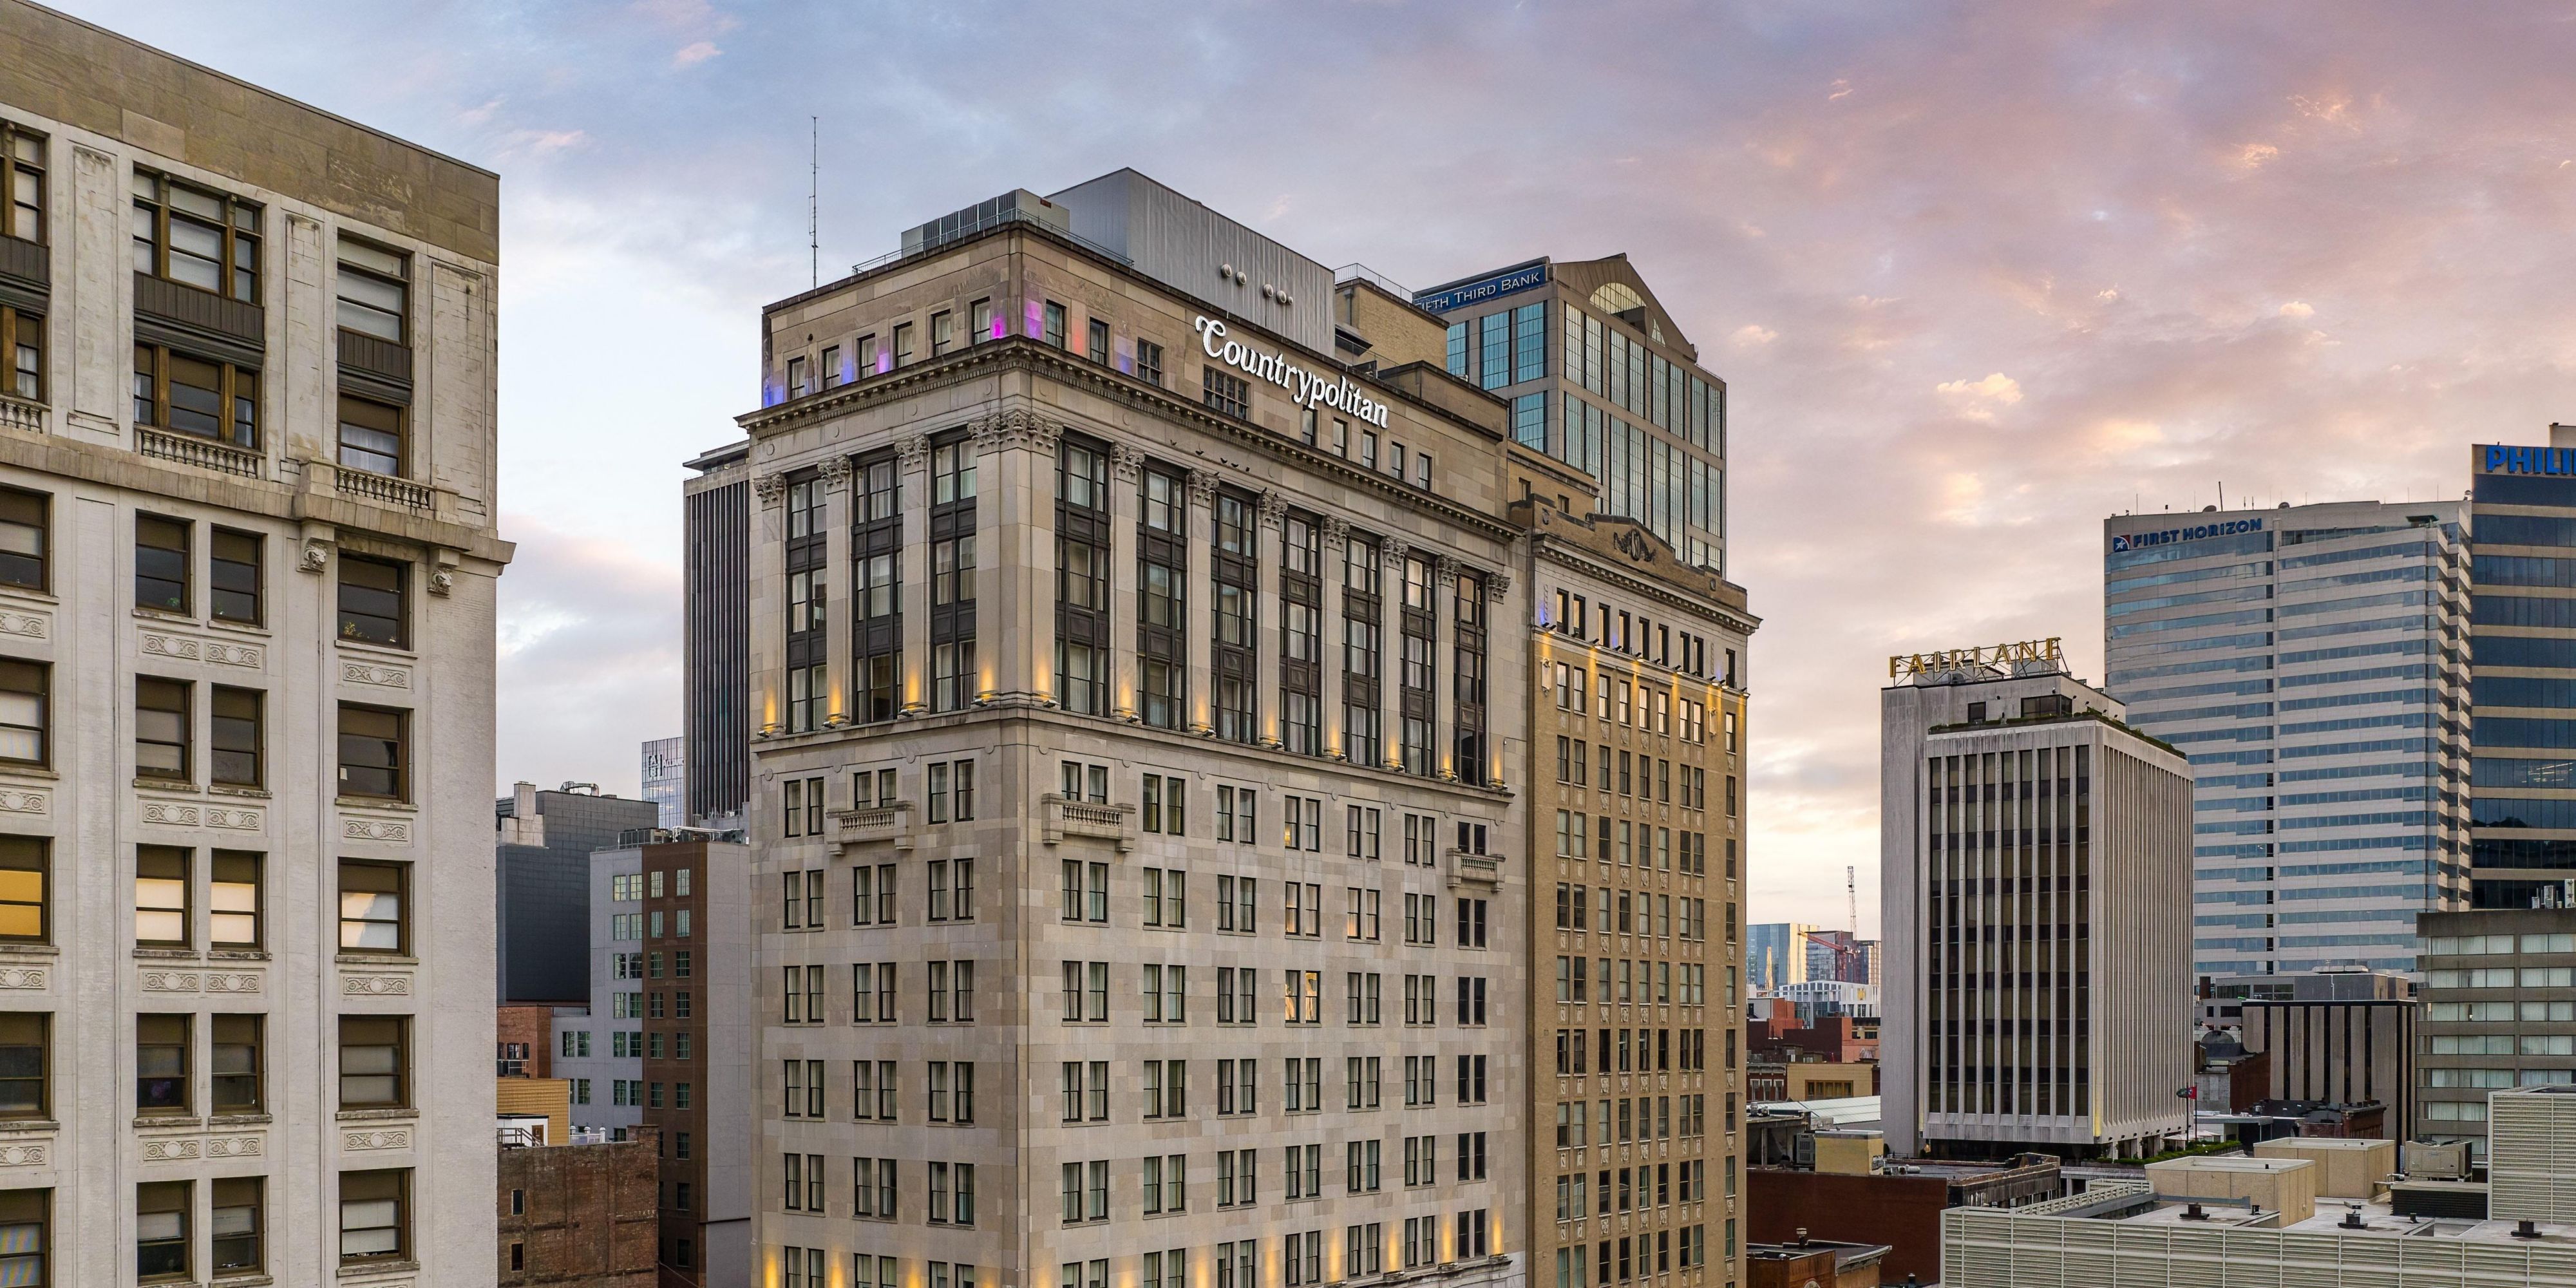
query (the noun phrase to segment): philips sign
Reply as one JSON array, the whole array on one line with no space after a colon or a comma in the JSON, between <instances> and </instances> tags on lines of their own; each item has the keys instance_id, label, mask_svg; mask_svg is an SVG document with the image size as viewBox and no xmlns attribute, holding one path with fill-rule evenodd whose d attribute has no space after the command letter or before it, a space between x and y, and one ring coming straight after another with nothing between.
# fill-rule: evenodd
<instances>
[{"instance_id":1,"label":"philips sign","mask_svg":"<svg viewBox=\"0 0 2576 1288\"><path fill-rule=\"evenodd\" d=\"M2576 448L2485 445L2479 448L2484 473L2559 476L2576 476Z\"/></svg>"},{"instance_id":2,"label":"philips sign","mask_svg":"<svg viewBox=\"0 0 2576 1288\"><path fill-rule=\"evenodd\" d=\"M1193 327L1202 337L1203 352L1212 359L1289 390L1295 403L1302 408L1330 408L1384 429L1389 426L1389 406L1362 394L1357 386L1337 373L1311 373L1277 353L1259 354L1240 342L1226 339L1226 323L1202 315L1197 317Z\"/></svg>"},{"instance_id":3,"label":"philips sign","mask_svg":"<svg viewBox=\"0 0 2576 1288\"><path fill-rule=\"evenodd\" d=\"M2262 531L2264 520L2253 518L2133 534L2116 534L2111 537L2111 553L2118 553L2153 546Z\"/></svg>"},{"instance_id":4,"label":"philips sign","mask_svg":"<svg viewBox=\"0 0 2576 1288\"><path fill-rule=\"evenodd\" d=\"M1412 301L1415 307L1435 314L1448 312L1464 306L1543 285L1549 280L1547 261L1541 260L1508 269L1477 281L1418 295Z\"/></svg>"}]
</instances>

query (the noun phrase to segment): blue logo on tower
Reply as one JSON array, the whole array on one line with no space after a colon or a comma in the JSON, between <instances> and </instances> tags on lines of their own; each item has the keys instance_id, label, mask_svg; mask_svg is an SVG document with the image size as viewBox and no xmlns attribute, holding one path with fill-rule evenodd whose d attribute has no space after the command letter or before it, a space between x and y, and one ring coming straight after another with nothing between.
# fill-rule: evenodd
<instances>
[{"instance_id":1,"label":"blue logo on tower","mask_svg":"<svg viewBox=\"0 0 2576 1288\"><path fill-rule=\"evenodd\" d=\"M2497 445L2482 445L2483 473L2556 476L2576 476L2576 448Z\"/></svg>"}]
</instances>

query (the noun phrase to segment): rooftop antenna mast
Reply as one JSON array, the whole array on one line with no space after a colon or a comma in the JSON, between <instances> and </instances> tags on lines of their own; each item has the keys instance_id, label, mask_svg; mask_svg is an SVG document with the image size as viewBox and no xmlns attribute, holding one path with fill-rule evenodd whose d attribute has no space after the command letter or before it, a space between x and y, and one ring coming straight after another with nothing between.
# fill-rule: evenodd
<instances>
[{"instance_id":1,"label":"rooftop antenna mast","mask_svg":"<svg viewBox=\"0 0 2576 1288\"><path fill-rule=\"evenodd\" d=\"M819 248L818 225L819 191L819 116L809 117L809 270L812 287L819 287Z\"/></svg>"}]
</instances>

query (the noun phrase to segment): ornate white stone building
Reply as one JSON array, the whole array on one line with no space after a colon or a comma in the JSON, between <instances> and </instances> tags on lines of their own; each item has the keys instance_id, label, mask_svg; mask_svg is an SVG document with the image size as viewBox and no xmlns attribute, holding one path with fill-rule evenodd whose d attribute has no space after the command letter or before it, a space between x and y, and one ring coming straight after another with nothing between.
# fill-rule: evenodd
<instances>
[{"instance_id":1,"label":"ornate white stone building","mask_svg":"<svg viewBox=\"0 0 2576 1288\"><path fill-rule=\"evenodd\" d=\"M1020 192L908 233L904 252L766 311L767 407L741 419L749 434L752 801L761 1024L753 1283L798 1288L1250 1288L1378 1276L1499 1284L1523 1278L1525 908L1520 786L1525 630L1503 629L1516 533L1500 496L1504 405L1442 369L1443 324L1405 308L1365 325L1322 267L1133 173L1123 171L1046 200Z\"/></svg>"},{"instance_id":2,"label":"ornate white stone building","mask_svg":"<svg viewBox=\"0 0 2576 1288\"><path fill-rule=\"evenodd\" d=\"M0 1282L53 1285L240 1282L385 1288L494 1283L490 797L495 583L510 549L494 535L494 367L497 180L491 175L18 0L0 0L0 472Z\"/></svg>"}]
</instances>

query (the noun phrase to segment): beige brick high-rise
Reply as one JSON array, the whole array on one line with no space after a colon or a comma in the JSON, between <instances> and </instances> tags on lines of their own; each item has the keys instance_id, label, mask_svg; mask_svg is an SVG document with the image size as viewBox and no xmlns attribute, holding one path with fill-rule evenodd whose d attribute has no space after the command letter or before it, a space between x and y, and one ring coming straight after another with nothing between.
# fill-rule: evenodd
<instances>
[{"instance_id":1,"label":"beige brick high-rise","mask_svg":"<svg viewBox=\"0 0 2576 1288\"><path fill-rule=\"evenodd\" d=\"M62 1285L241 1282L378 1288L494 1283L492 803L494 586L511 549L496 537L494 382L498 183L493 175L19 0L0 5L0 368L0 1038L0 1281Z\"/></svg>"},{"instance_id":2,"label":"beige brick high-rise","mask_svg":"<svg viewBox=\"0 0 2576 1288\"><path fill-rule=\"evenodd\" d=\"M1504 405L1441 369L1439 322L1124 170L1048 199L1023 191L907 233L905 250L765 313L766 407L741 419L750 436L751 801L760 1024L752 1282L777 1288L1264 1288L1381 1275L1498 1285L1521 1276L1524 1085L1518 976L1526 960L1521 805L1526 634L1511 623L1515 526L1501 500Z\"/></svg>"},{"instance_id":3,"label":"beige brick high-rise","mask_svg":"<svg viewBox=\"0 0 2576 1288\"><path fill-rule=\"evenodd\" d=\"M1530 1257L1536 1285L1575 1288L1645 1282L1714 1288L1740 1283L1738 1126L1743 1094L1741 1020L1745 695L1741 661L1754 628L1744 591L1706 569L1690 567L1635 520L1558 509L1561 463L1516 447L1512 467L1533 484L1511 513L1527 526L1531 593L1530 938Z\"/></svg>"}]
</instances>

